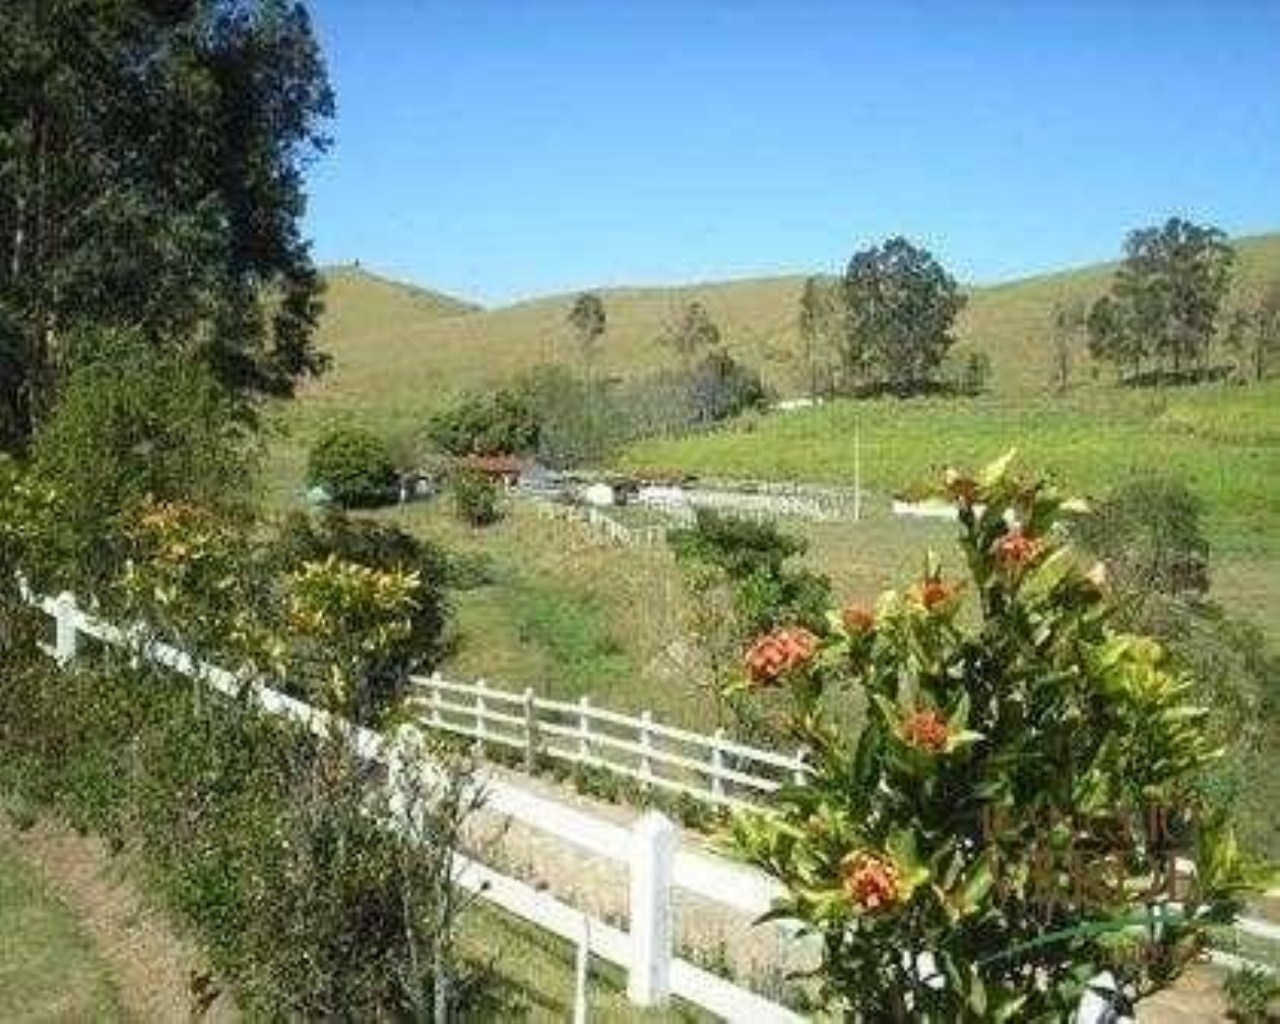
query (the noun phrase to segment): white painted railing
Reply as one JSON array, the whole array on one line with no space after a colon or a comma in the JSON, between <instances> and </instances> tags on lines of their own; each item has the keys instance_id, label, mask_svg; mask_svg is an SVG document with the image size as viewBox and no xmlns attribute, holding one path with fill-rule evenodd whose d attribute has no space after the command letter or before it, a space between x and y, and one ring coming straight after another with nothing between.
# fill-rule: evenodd
<instances>
[{"instance_id":1,"label":"white painted railing","mask_svg":"<svg viewBox=\"0 0 1280 1024\"><path fill-rule=\"evenodd\" d=\"M481 780L487 808L596 856L627 867L629 924L627 932L591 916L538 888L504 874L476 859L458 854L456 882L501 909L576 944L586 936L590 952L626 970L628 998L637 1006L659 1005L673 994L728 1021L795 1024L803 1019L790 1010L673 955L673 890L681 889L751 917L765 913L785 892L776 882L754 869L695 851L680 849L677 830L663 815L648 811L628 828L493 776ZM267 713L299 723L316 735L329 736L339 729L359 758L384 766L394 805L404 780L418 773L429 778L440 769L421 752L421 731L404 725L392 739L344 720L255 681L209 664L136 628L122 629L81 611L71 593L43 599L28 593L28 600L55 620L54 642L41 647L65 668L78 657L81 635L131 652L134 656L192 678L229 697L252 700ZM1241 932L1265 940L1280 941L1280 925L1241 917L1234 924ZM1221 963L1258 965L1237 956L1214 952Z\"/></svg>"},{"instance_id":2,"label":"white painted railing","mask_svg":"<svg viewBox=\"0 0 1280 1024\"><path fill-rule=\"evenodd\" d=\"M536 696L533 690L513 691L495 687L482 680L472 684L449 681L438 674L413 678L409 705L417 711L422 726L474 739L480 748L491 745L517 751L526 770L533 772L544 759L599 769L642 785L681 794L715 805L759 807L784 783L802 781L808 772L804 748L788 755L732 741L722 728L709 735L656 722L648 711L633 717L595 706L586 695L570 703Z\"/></svg>"},{"instance_id":3,"label":"white painted railing","mask_svg":"<svg viewBox=\"0 0 1280 1024\"><path fill-rule=\"evenodd\" d=\"M668 527L663 525L629 526L598 508L590 505L574 505L548 501L543 498L527 498L544 517L581 523L611 542L628 546L657 547L664 542Z\"/></svg>"},{"instance_id":4,"label":"white painted railing","mask_svg":"<svg viewBox=\"0 0 1280 1024\"><path fill-rule=\"evenodd\" d=\"M625 931L599 920L538 888L504 874L474 858L459 854L456 882L501 909L576 944L586 935L592 953L626 970L628 998L637 1006L659 1005L673 994L728 1021L798 1022L803 1019L786 1008L673 955L673 891L678 888L753 917L769 909L782 892L776 883L754 870L706 854L679 849L676 827L661 814L649 811L628 828L492 776L481 779L486 810L509 817L596 856L624 865L629 875L629 929ZM41 647L65 668L81 653L81 636L130 651L132 655L196 680L227 697L252 700L266 713L299 723L317 736L344 735L356 756L384 768L394 805L400 807L403 781L418 773L429 778L440 769L422 753L420 730L405 725L391 738L347 721L265 685L207 663L136 628L124 629L81 611L71 593L45 599L28 593L28 601L54 619L54 642Z\"/></svg>"}]
</instances>

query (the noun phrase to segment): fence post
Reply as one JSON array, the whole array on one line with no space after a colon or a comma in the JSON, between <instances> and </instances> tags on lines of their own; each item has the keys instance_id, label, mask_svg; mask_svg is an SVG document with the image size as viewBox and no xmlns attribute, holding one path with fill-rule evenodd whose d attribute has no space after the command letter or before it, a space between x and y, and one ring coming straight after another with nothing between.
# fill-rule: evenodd
<instances>
[{"instance_id":1,"label":"fence post","mask_svg":"<svg viewBox=\"0 0 1280 1024\"><path fill-rule=\"evenodd\" d=\"M808 777L807 766L808 758L810 751L807 746L801 746L798 750L795 756L795 766L793 770L793 782L797 785L804 785Z\"/></svg>"},{"instance_id":2,"label":"fence post","mask_svg":"<svg viewBox=\"0 0 1280 1024\"><path fill-rule=\"evenodd\" d=\"M476 737L475 750L482 756L485 752L485 740L487 729L485 714L487 710L487 704L484 694L486 683L483 678L476 681L476 694L474 704L476 731Z\"/></svg>"},{"instance_id":3,"label":"fence post","mask_svg":"<svg viewBox=\"0 0 1280 1024\"><path fill-rule=\"evenodd\" d=\"M538 741L535 696L532 688L525 688L523 696L525 734L524 767L527 772L533 772L536 766Z\"/></svg>"},{"instance_id":4,"label":"fence post","mask_svg":"<svg viewBox=\"0 0 1280 1024\"><path fill-rule=\"evenodd\" d=\"M575 992L573 1018L573 1024L588 1024L588 980L590 961L590 917L584 912L581 916L575 970Z\"/></svg>"},{"instance_id":5,"label":"fence post","mask_svg":"<svg viewBox=\"0 0 1280 1024\"><path fill-rule=\"evenodd\" d=\"M675 827L664 815L651 811L642 816L633 827L631 840L629 905L630 917L631 960L629 965L627 994L631 1003L640 1006L662 1005L669 998L673 932L671 899L673 868L677 839Z\"/></svg>"},{"instance_id":6,"label":"fence post","mask_svg":"<svg viewBox=\"0 0 1280 1024\"><path fill-rule=\"evenodd\" d=\"M74 595L64 590L54 600L55 633L54 656L59 666L65 667L76 657L78 643L78 624L79 616Z\"/></svg>"},{"instance_id":7,"label":"fence post","mask_svg":"<svg viewBox=\"0 0 1280 1024\"><path fill-rule=\"evenodd\" d=\"M430 695L431 723L438 728L444 720L439 706L441 698L438 683L443 679L438 671L432 673L429 679L431 685Z\"/></svg>"},{"instance_id":8,"label":"fence post","mask_svg":"<svg viewBox=\"0 0 1280 1024\"><path fill-rule=\"evenodd\" d=\"M590 704L588 695L584 695L579 698L578 704L579 710L579 720L578 725L579 741L578 746L579 760L584 763L590 755Z\"/></svg>"},{"instance_id":9,"label":"fence post","mask_svg":"<svg viewBox=\"0 0 1280 1024\"><path fill-rule=\"evenodd\" d=\"M643 786L647 788L651 784L653 773L652 759L650 755L653 740L651 731L652 717L651 711L646 710L641 713L639 743L641 750L639 769Z\"/></svg>"},{"instance_id":10,"label":"fence post","mask_svg":"<svg viewBox=\"0 0 1280 1024\"><path fill-rule=\"evenodd\" d=\"M725 795L722 773L724 769L724 757L723 742L725 738L725 730L718 727L713 735L713 744L711 752L711 788L712 796L718 801L723 800Z\"/></svg>"}]
</instances>

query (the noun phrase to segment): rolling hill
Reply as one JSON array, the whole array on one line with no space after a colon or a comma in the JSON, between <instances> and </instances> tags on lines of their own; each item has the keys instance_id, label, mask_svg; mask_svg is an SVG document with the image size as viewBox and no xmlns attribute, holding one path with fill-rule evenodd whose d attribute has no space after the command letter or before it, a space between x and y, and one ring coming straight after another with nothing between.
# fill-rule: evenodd
<instances>
[{"instance_id":1,"label":"rolling hill","mask_svg":"<svg viewBox=\"0 0 1280 1024\"><path fill-rule=\"evenodd\" d=\"M576 350L563 322L573 295L555 295L488 310L449 296L377 277L353 265L326 270L329 287L319 342L335 358L332 372L307 390L297 412L304 419L343 412L399 431L459 391L493 385L536 363L574 358ZM760 367L768 380L784 394L795 389L795 376L786 356L796 348L795 310L804 278L800 275L699 284L676 288L622 288L601 290L610 325L602 345L601 370L624 376L661 365L671 356L654 342L667 319L686 302L697 298L709 308L732 350ZM1053 302L1075 296L1091 299L1105 287L1114 265L1106 264L970 290L970 301L957 326L962 348L987 352L994 368L993 390L1008 397L1044 392L1049 375L1048 314ZM1268 279L1280 279L1280 233L1238 240L1237 288L1249 293Z\"/></svg>"}]
</instances>

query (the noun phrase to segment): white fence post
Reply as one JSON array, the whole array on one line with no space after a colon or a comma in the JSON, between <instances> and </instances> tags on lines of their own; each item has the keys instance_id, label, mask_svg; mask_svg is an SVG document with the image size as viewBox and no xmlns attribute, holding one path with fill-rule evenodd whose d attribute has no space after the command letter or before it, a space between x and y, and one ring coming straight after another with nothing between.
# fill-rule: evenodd
<instances>
[{"instance_id":1,"label":"white fence post","mask_svg":"<svg viewBox=\"0 0 1280 1024\"><path fill-rule=\"evenodd\" d=\"M482 756L485 752L485 741L487 729L486 715L487 703L484 694L486 683L482 678L476 681L476 694L474 703L476 740L475 749Z\"/></svg>"},{"instance_id":2,"label":"white fence post","mask_svg":"<svg viewBox=\"0 0 1280 1024\"><path fill-rule=\"evenodd\" d=\"M525 688L523 695L524 724L525 732L524 765L526 771L532 773L536 767L538 742L535 695L532 688Z\"/></svg>"},{"instance_id":3,"label":"white fence post","mask_svg":"<svg viewBox=\"0 0 1280 1024\"><path fill-rule=\"evenodd\" d=\"M653 740L651 731L652 717L651 711L645 710L640 717L640 728L639 743L641 750L639 767L642 783L647 787L651 784L653 776L653 766L651 754Z\"/></svg>"},{"instance_id":4,"label":"white fence post","mask_svg":"<svg viewBox=\"0 0 1280 1024\"><path fill-rule=\"evenodd\" d=\"M78 625L79 615L74 594L64 591L57 596L54 601L55 633L54 656L59 666L67 666L76 656L78 644Z\"/></svg>"},{"instance_id":5,"label":"white fence post","mask_svg":"<svg viewBox=\"0 0 1280 1024\"><path fill-rule=\"evenodd\" d=\"M802 746L797 752L795 758L795 766L792 773L794 785L804 785L808 777L808 759L810 751L807 746Z\"/></svg>"},{"instance_id":6,"label":"white fence post","mask_svg":"<svg viewBox=\"0 0 1280 1024\"><path fill-rule=\"evenodd\" d=\"M585 762L590 755L590 704L588 696L583 695L578 700L579 714L578 731L579 735L578 750L580 761Z\"/></svg>"},{"instance_id":7,"label":"white fence post","mask_svg":"<svg viewBox=\"0 0 1280 1024\"><path fill-rule=\"evenodd\" d=\"M713 736L713 744L711 754L711 791L714 798L719 801L724 799L725 793L723 776L724 764L724 757L723 742L725 738L725 730L718 727Z\"/></svg>"},{"instance_id":8,"label":"white fence post","mask_svg":"<svg viewBox=\"0 0 1280 1024\"><path fill-rule=\"evenodd\" d=\"M590 961L590 917L584 913L581 917L575 971L575 993L573 1017L574 1024L588 1024L588 981Z\"/></svg>"},{"instance_id":9,"label":"white fence post","mask_svg":"<svg viewBox=\"0 0 1280 1024\"><path fill-rule=\"evenodd\" d=\"M628 998L632 1004L640 1006L660 1006L669 999L673 933L671 892L677 839L675 827L664 815L651 811L641 817L632 829L630 865L630 920L631 960L628 973Z\"/></svg>"},{"instance_id":10,"label":"white fence post","mask_svg":"<svg viewBox=\"0 0 1280 1024\"><path fill-rule=\"evenodd\" d=\"M439 672L433 672L429 680L431 685L430 692L431 723L439 728L444 721L440 707L441 697L438 683L443 680Z\"/></svg>"}]
</instances>

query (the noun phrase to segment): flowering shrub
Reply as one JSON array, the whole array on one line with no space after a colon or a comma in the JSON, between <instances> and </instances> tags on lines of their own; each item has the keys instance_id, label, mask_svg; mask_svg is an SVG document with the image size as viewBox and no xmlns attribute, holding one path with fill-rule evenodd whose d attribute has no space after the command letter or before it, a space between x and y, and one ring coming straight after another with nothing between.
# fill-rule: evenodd
<instances>
[{"instance_id":1,"label":"flowering shrub","mask_svg":"<svg viewBox=\"0 0 1280 1024\"><path fill-rule=\"evenodd\" d=\"M1089 979L1105 968L1143 993L1168 983L1205 940L1205 925L1230 913L1249 878L1227 826L1204 803L1197 784L1216 754L1203 729L1204 712L1188 702L1192 681L1169 672L1158 644L1114 628L1102 576L1083 567L1064 538L1065 516L1082 512L1041 481L1021 477L1007 456L975 476L949 473L944 492L957 506L965 577L947 573L932 554L915 586L882 595L873 610L857 604L831 614L821 637L797 628L779 628L750 645L739 690L782 687L789 697L788 729L813 750L811 779L779 793L769 814L745 813L734 822L734 841L747 858L779 879L790 893L771 915L797 919L824 939L823 989L832 1009L866 1020L1061 1019L1071 1013ZM866 724L856 737L836 725L849 700L866 704ZM1174 877L1177 854L1193 857L1199 869L1191 880Z\"/></svg>"},{"instance_id":2,"label":"flowering shrub","mask_svg":"<svg viewBox=\"0 0 1280 1024\"><path fill-rule=\"evenodd\" d=\"M360 720L368 720L377 709L379 696L370 685L374 670L385 656L411 634L414 596L420 582L414 573L392 570L378 570L330 556L323 561L306 563L288 579L288 619L293 635L307 639L323 669L319 677L313 672L294 675L308 681L322 705Z\"/></svg>"}]
</instances>

